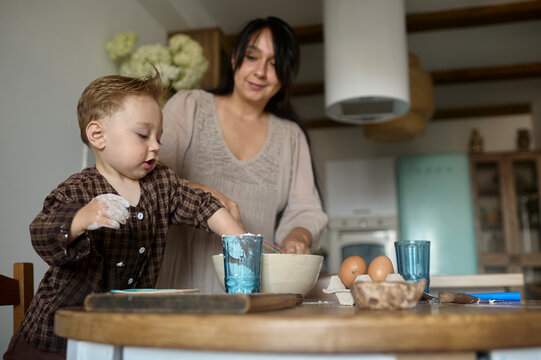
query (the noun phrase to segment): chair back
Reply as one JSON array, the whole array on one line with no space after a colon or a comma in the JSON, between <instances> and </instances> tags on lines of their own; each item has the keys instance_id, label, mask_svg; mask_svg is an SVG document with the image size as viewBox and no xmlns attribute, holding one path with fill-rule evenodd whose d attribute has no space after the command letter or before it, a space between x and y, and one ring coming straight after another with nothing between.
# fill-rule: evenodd
<instances>
[{"instance_id":1,"label":"chair back","mask_svg":"<svg viewBox=\"0 0 541 360\"><path fill-rule=\"evenodd\" d=\"M0 274L0 305L11 305L14 307L13 312L13 331L16 332L20 325L23 319L25 311L27 310L33 297L34 292L33 263L14 263L13 277L8 277Z\"/></svg>"}]
</instances>

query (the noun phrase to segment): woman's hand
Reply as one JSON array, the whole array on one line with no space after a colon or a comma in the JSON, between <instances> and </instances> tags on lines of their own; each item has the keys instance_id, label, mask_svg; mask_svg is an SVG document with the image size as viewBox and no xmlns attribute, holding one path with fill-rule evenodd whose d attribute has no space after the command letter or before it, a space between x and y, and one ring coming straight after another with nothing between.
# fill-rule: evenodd
<instances>
[{"instance_id":1,"label":"woman's hand","mask_svg":"<svg viewBox=\"0 0 541 360\"><path fill-rule=\"evenodd\" d=\"M292 254L311 254L310 248L312 240L312 236L310 232L306 229L301 227L297 227L292 230L282 242L281 246L285 253Z\"/></svg>"},{"instance_id":2,"label":"woman's hand","mask_svg":"<svg viewBox=\"0 0 541 360\"><path fill-rule=\"evenodd\" d=\"M205 191L210 193L218 199L222 204L229 212L234 219L239 223L242 228L244 227L238 207L237 203L219 191L211 187L198 183L190 182L190 185L194 187L199 188Z\"/></svg>"}]
</instances>

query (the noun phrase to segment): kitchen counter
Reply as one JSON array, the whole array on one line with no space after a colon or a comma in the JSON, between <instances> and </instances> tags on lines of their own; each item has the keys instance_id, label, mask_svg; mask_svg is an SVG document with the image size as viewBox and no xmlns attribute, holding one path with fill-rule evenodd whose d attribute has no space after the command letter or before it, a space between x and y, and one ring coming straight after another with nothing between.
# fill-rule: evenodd
<instances>
[{"instance_id":1,"label":"kitchen counter","mask_svg":"<svg viewBox=\"0 0 541 360\"><path fill-rule=\"evenodd\" d=\"M513 348L541 347L541 302L530 301L519 305L477 304L468 305L420 303L412 310L376 311L363 310L350 306L338 306L334 304L304 304L285 310L252 313L239 315L221 314L177 314L98 312L75 308L60 309L56 314L55 332L76 344L81 342L108 344L117 349L125 347L159 348L193 350L263 353L343 354L347 353L368 354L372 353L473 352ZM70 359L70 350L68 346L68 360Z\"/></svg>"}]
</instances>

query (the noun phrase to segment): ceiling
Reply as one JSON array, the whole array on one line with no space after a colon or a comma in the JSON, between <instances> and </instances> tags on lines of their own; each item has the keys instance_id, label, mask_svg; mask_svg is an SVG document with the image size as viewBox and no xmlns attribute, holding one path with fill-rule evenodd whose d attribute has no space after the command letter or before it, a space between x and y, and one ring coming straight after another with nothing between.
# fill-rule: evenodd
<instances>
[{"instance_id":1,"label":"ceiling","mask_svg":"<svg viewBox=\"0 0 541 360\"><path fill-rule=\"evenodd\" d=\"M442 120L483 116L529 113L532 101L541 98L541 0L405 0L408 49L419 57L422 68L432 74L434 83L434 97L436 109L434 120ZM302 116L314 127L340 125L329 121L323 121L323 58L322 25L323 0L138 0L169 32L190 29L218 27L227 35L234 35L248 21L254 18L272 15L283 18L297 31L301 44L301 67L294 90L296 95L294 102Z\"/></svg>"}]
</instances>

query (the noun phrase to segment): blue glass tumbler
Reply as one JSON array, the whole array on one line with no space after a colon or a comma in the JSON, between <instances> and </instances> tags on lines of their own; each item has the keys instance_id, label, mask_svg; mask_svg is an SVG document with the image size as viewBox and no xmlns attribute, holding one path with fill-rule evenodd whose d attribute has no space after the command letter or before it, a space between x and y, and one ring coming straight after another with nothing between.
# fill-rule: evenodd
<instances>
[{"instance_id":1,"label":"blue glass tumbler","mask_svg":"<svg viewBox=\"0 0 541 360\"><path fill-rule=\"evenodd\" d=\"M240 235L226 235L222 236L224 259L224 281L226 293L258 293L260 289L261 255L262 251L262 241L263 239L261 235L245 234Z\"/></svg>"},{"instance_id":2,"label":"blue glass tumbler","mask_svg":"<svg viewBox=\"0 0 541 360\"><path fill-rule=\"evenodd\" d=\"M397 272L402 275L406 281L418 281L424 277L427 281L426 293L429 293L429 287L430 277L429 273L430 265L430 241L418 240L395 241L395 245L397 264Z\"/></svg>"}]
</instances>

